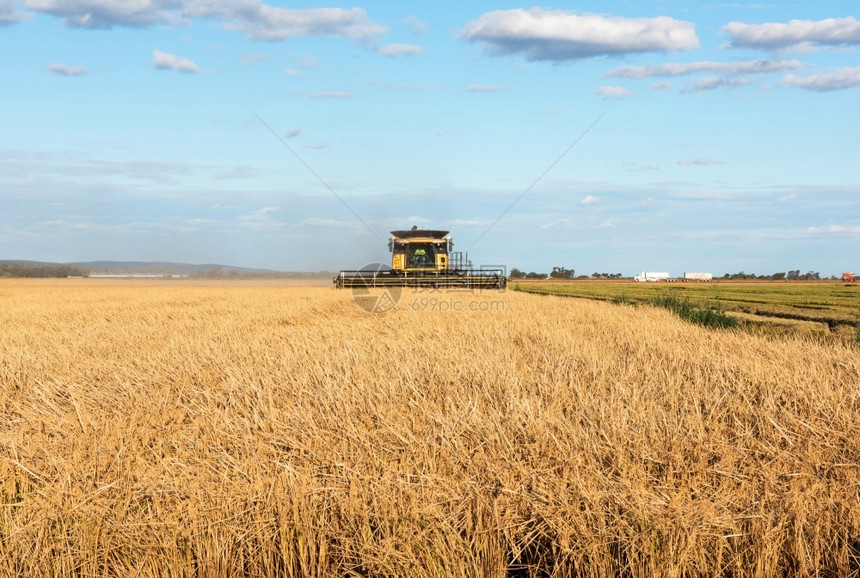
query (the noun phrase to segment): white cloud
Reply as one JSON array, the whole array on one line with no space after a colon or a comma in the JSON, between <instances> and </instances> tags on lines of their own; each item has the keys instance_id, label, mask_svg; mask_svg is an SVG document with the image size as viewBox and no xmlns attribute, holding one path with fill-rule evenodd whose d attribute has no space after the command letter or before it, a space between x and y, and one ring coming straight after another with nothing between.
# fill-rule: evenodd
<instances>
[{"instance_id":1,"label":"white cloud","mask_svg":"<svg viewBox=\"0 0 860 578\"><path fill-rule=\"evenodd\" d=\"M176 9L178 3L168 0L137 0L133 2L125 0L27 0L26 6L35 11L51 14L63 18L64 25L79 28L110 28L114 26L143 27L164 23L175 24L181 20Z\"/></svg>"},{"instance_id":2,"label":"white cloud","mask_svg":"<svg viewBox=\"0 0 860 578\"><path fill-rule=\"evenodd\" d=\"M860 23L853 16L844 18L831 18L817 21L805 20L792 20L786 23L747 24L740 22L731 22L722 28L731 36L730 43L734 48L749 48L771 51L801 47L805 45L822 46L835 46L853 44L860 44Z\"/></svg>"},{"instance_id":3,"label":"white cloud","mask_svg":"<svg viewBox=\"0 0 860 578\"><path fill-rule=\"evenodd\" d=\"M375 80L371 82L371 84L378 87L397 90L402 90L414 92L420 92L437 90L439 89L428 88L424 88L403 83L397 84L385 82L383 81Z\"/></svg>"},{"instance_id":4,"label":"white cloud","mask_svg":"<svg viewBox=\"0 0 860 578\"><path fill-rule=\"evenodd\" d=\"M844 234L850 236L860 234L860 226L848 226L836 224L830 224L824 227L809 227L806 229L807 233L814 234Z\"/></svg>"},{"instance_id":5,"label":"white cloud","mask_svg":"<svg viewBox=\"0 0 860 578\"><path fill-rule=\"evenodd\" d=\"M803 88L809 90L820 92L839 90L860 86L860 67L847 67L831 73L819 74L801 77L793 75L787 75L780 81L780 85Z\"/></svg>"},{"instance_id":6,"label":"white cloud","mask_svg":"<svg viewBox=\"0 0 860 578\"><path fill-rule=\"evenodd\" d=\"M471 219L456 219L445 221L444 226L453 228L468 227L485 227L491 223L490 220L478 218ZM421 219L426 222L428 219Z\"/></svg>"},{"instance_id":7,"label":"white cloud","mask_svg":"<svg viewBox=\"0 0 860 578\"><path fill-rule=\"evenodd\" d=\"M693 160L679 160L677 164L685 166L707 166L719 164L723 164L722 162L714 160L710 158L700 158Z\"/></svg>"},{"instance_id":8,"label":"white cloud","mask_svg":"<svg viewBox=\"0 0 860 578\"><path fill-rule=\"evenodd\" d=\"M298 223L298 226L303 227L308 226L317 227L350 226L354 224L351 222L339 220L322 218L310 217L312 218L307 218Z\"/></svg>"},{"instance_id":9,"label":"white cloud","mask_svg":"<svg viewBox=\"0 0 860 578\"><path fill-rule=\"evenodd\" d=\"M217 179L225 180L244 179L254 178L259 176L260 172L258 169L245 165L229 167L214 172L213 177Z\"/></svg>"},{"instance_id":10,"label":"white cloud","mask_svg":"<svg viewBox=\"0 0 860 578\"><path fill-rule=\"evenodd\" d=\"M224 20L226 29L237 31L254 40L269 41L280 41L288 38L330 36L358 39L386 33L387 27L370 20L364 9L320 8L296 9L274 7L257 0L223 0L216 2L209 0L185 0L182 11L183 16L188 17L216 18Z\"/></svg>"},{"instance_id":11,"label":"white cloud","mask_svg":"<svg viewBox=\"0 0 860 578\"><path fill-rule=\"evenodd\" d=\"M781 203L788 202L794 200L798 198L798 194L789 194L781 196L776 200L779 202L783 202Z\"/></svg>"},{"instance_id":12,"label":"white cloud","mask_svg":"<svg viewBox=\"0 0 860 578\"><path fill-rule=\"evenodd\" d=\"M422 21L414 15L410 15L402 19L402 23L408 28L413 31L419 33L424 33L429 27L429 25Z\"/></svg>"},{"instance_id":13,"label":"white cloud","mask_svg":"<svg viewBox=\"0 0 860 578\"><path fill-rule=\"evenodd\" d=\"M587 195L587 196L583 198L580 202L581 205L585 206L589 206L595 204L599 202L599 198L595 196L591 195Z\"/></svg>"},{"instance_id":14,"label":"white cloud","mask_svg":"<svg viewBox=\"0 0 860 578\"><path fill-rule=\"evenodd\" d=\"M289 77L296 76L302 74L302 71L301 71L294 69L285 69L283 72L284 75Z\"/></svg>"},{"instance_id":15,"label":"white cloud","mask_svg":"<svg viewBox=\"0 0 860 578\"><path fill-rule=\"evenodd\" d=\"M487 85L469 84L466 89L467 92L495 92L507 90L505 88L497 86L491 85Z\"/></svg>"},{"instance_id":16,"label":"white cloud","mask_svg":"<svg viewBox=\"0 0 860 578\"><path fill-rule=\"evenodd\" d=\"M303 148L317 150L323 149L329 146L331 144L327 142L318 142L320 143L314 143L303 146L305 147Z\"/></svg>"},{"instance_id":17,"label":"white cloud","mask_svg":"<svg viewBox=\"0 0 860 578\"><path fill-rule=\"evenodd\" d=\"M396 58L407 56L412 56L422 54L424 50L422 46L407 44L390 44L379 47L376 51L381 55Z\"/></svg>"},{"instance_id":18,"label":"white cloud","mask_svg":"<svg viewBox=\"0 0 860 578\"><path fill-rule=\"evenodd\" d=\"M64 76L77 76L89 74L90 68L83 66L72 66L60 63L53 63L47 67L47 71L56 74Z\"/></svg>"},{"instance_id":19,"label":"white cloud","mask_svg":"<svg viewBox=\"0 0 860 578\"><path fill-rule=\"evenodd\" d=\"M9 25L24 20L25 16L23 13L16 9L16 3L12 0L0 0L0 26Z\"/></svg>"},{"instance_id":20,"label":"white cloud","mask_svg":"<svg viewBox=\"0 0 860 578\"><path fill-rule=\"evenodd\" d=\"M240 62L241 65L249 65L266 60L272 57L274 53L268 52L258 52L254 53L246 53L244 58Z\"/></svg>"},{"instance_id":21,"label":"white cloud","mask_svg":"<svg viewBox=\"0 0 860 578\"><path fill-rule=\"evenodd\" d=\"M356 96L354 93L343 91L323 91L321 92L301 92L296 94L300 96L305 96L314 99L345 99L352 98Z\"/></svg>"},{"instance_id":22,"label":"white cloud","mask_svg":"<svg viewBox=\"0 0 860 578\"><path fill-rule=\"evenodd\" d=\"M323 63L315 57L308 55L304 55L296 62L296 66L302 69L306 69L320 67Z\"/></svg>"},{"instance_id":23,"label":"white cloud","mask_svg":"<svg viewBox=\"0 0 860 578\"><path fill-rule=\"evenodd\" d=\"M699 46L694 24L667 17L645 18L628 18L586 13L580 15L570 11L535 8L528 10L518 9L487 12L465 26L461 36L471 42L479 42L496 55L520 54L530 61L564 61L606 55L620 55L629 53L658 52L695 49Z\"/></svg>"},{"instance_id":24,"label":"white cloud","mask_svg":"<svg viewBox=\"0 0 860 578\"><path fill-rule=\"evenodd\" d=\"M668 63L646 66L623 66L606 73L603 77L615 77L639 79L655 77L671 77L701 73L723 74L731 76L745 74L787 72L801 68L802 64L796 60L752 60L743 62L719 62L707 61L684 63Z\"/></svg>"},{"instance_id":25,"label":"white cloud","mask_svg":"<svg viewBox=\"0 0 860 578\"><path fill-rule=\"evenodd\" d=\"M286 131L285 136L287 138L294 138L300 136L302 132L301 128L297 127L292 127Z\"/></svg>"},{"instance_id":26,"label":"white cloud","mask_svg":"<svg viewBox=\"0 0 860 578\"><path fill-rule=\"evenodd\" d=\"M720 88L736 88L745 86L750 83L748 79L740 77L705 77L687 85L681 90L682 93L697 92L717 89Z\"/></svg>"},{"instance_id":27,"label":"white cloud","mask_svg":"<svg viewBox=\"0 0 860 578\"><path fill-rule=\"evenodd\" d=\"M223 20L225 29L237 31L254 40L275 41L298 37L333 36L358 39L381 34L387 31L386 27L369 19L364 9L320 8L294 9L272 6L259 0L27 0L27 8L61 17L67 26L83 28L110 28L115 26L146 27L158 24L178 25L189 19L210 18Z\"/></svg>"},{"instance_id":28,"label":"white cloud","mask_svg":"<svg viewBox=\"0 0 860 578\"><path fill-rule=\"evenodd\" d=\"M542 224L538 227L541 229L551 229L556 227L560 227L564 228L569 229L573 228L573 221L568 218L562 218Z\"/></svg>"},{"instance_id":29,"label":"white cloud","mask_svg":"<svg viewBox=\"0 0 860 578\"><path fill-rule=\"evenodd\" d=\"M274 230L283 228L284 224L273 219L270 215L280 210L280 207L274 206L267 206L244 215L240 215L238 218L239 225L243 228L255 230Z\"/></svg>"},{"instance_id":30,"label":"white cloud","mask_svg":"<svg viewBox=\"0 0 860 578\"><path fill-rule=\"evenodd\" d=\"M595 92L596 94L612 98L626 98L634 95L634 93L622 87L612 86L603 86L598 88Z\"/></svg>"},{"instance_id":31,"label":"white cloud","mask_svg":"<svg viewBox=\"0 0 860 578\"><path fill-rule=\"evenodd\" d=\"M199 68L192 60L172 54L163 52L156 49L153 52L153 64L156 68L164 70L173 70L184 73L193 73L195 74L199 72Z\"/></svg>"}]
</instances>

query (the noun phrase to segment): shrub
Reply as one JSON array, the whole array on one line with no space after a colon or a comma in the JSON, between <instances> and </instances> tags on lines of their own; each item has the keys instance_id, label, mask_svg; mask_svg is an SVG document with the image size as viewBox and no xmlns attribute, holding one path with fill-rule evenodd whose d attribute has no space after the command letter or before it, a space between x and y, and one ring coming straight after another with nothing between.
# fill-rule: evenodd
<instances>
[{"instance_id":1,"label":"shrub","mask_svg":"<svg viewBox=\"0 0 860 578\"><path fill-rule=\"evenodd\" d=\"M673 295L663 295L654 299L653 304L657 306L670 310L683 319L690 322L708 327L719 328L731 328L737 326L737 320L727 315L719 303L710 305L705 308L701 308L694 303L687 299L681 299Z\"/></svg>"}]
</instances>

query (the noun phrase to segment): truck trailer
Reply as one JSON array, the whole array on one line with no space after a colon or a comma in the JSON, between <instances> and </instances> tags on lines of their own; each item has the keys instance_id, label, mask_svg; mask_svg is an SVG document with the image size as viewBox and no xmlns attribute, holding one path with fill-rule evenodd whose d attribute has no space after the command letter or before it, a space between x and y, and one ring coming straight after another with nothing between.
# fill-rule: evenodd
<instances>
[{"instance_id":1,"label":"truck trailer","mask_svg":"<svg viewBox=\"0 0 860 578\"><path fill-rule=\"evenodd\" d=\"M668 281L670 280L670 276L668 272L649 272L643 271L633 277L633 280L639 282L651 282Z\"/></svg>"},{"instance_id":2,"label":"truck trailer","mask_svg":"<svg viewBox=\"0 0 860 578\"><path fill-rule=\"evenodd\" d=\"M698 272L685 272L683 276L684 281L706 282L710 282L714 279L712 273Z\"/></svg>"}]
</instances>

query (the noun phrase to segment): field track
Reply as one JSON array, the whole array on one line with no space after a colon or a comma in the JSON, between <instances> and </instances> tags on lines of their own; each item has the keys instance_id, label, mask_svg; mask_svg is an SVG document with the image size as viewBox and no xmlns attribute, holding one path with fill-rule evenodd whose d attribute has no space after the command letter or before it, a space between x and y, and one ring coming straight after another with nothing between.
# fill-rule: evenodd
<instances>
[{"instance_id":1,"label":"field track","mask_svg":"<svg viewBox=\"0 0 860 578\"><path fill-rule=\"evenodd\" d=\"M860 567L860 348L848 344L710 330L685 323L664 310L517 292L444 295L404 295L394 312L373 316L355 306L348 291L239 282L99 282L84 280L0 282L0 576L612 576L688 576L859 575Z\"/></svg>"}]
</instances>

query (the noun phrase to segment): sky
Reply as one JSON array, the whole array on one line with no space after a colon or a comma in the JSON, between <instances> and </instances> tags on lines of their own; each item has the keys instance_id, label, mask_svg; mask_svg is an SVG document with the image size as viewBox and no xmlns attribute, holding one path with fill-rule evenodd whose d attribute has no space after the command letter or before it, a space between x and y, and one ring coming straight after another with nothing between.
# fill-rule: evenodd
<instances>
[{"instance_id":1,"label":"sky","mask_svg":"<svg viewBox=\"0 0 860 578\"><path fill-rule=\"evenodd\" d=\"M0 258L53 261L132 260L207 263L296 271L352 269L389 259L388 232L415 226L451 231L456 250L467 251L473 263L546 272L559 265L581 274L650 271L766 274L796 269L830 275L860 270L860 26L857 2L733 2L678 0L585 1L532 4L501 0L462 2L287 2L261 0L0 0Z\"/></svg>"}]
</instances>

